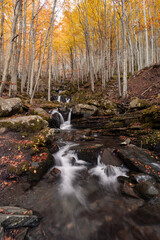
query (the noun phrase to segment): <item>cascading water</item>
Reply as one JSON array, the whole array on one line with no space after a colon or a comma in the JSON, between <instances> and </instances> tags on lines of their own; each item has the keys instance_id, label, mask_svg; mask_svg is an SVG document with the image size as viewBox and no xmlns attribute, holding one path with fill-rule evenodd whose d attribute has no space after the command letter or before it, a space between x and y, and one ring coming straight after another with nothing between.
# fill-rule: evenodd
<instances>
[{"instance_id":1,"label":"cascading water","mask_svg":"<svg viewBox=\"0 0 160 240\"><path fill-rule=\"evenodd\" d=\"M85 200L82 189L76 182L76 178L80 175L81 171L86 170L90 176L97 176L99 180L99 184L105 188L103 189L107 189L115 191L118 187L118 183L117 178L119 176L126 176L127 169L122 167L118 167L110 165L106 165L100 161L100 156L98 156L97 165L97 166L90 169L88 171L87 166L88 164L89 168L90 168L90 165L86 162L82 160L79 160L76 153L72 150L71 151L71 147L78 145L76 144L70 144L70 143L66 145L62 147L61 147L59 151L53 155L55 159L56 163L56 168L58 168L61 172L61 176L60 193L63 195L75 195L79 202L85 205Z\"/></svg>"},{"instance_id":2,"label":"cascading water","mask_svg":"<svg viewBox=\"0 0 160 240\"><path fill-rule=\"evenodd\" d=\"M106 165L100 161L100 157L99 155L97 162L97 166L89 170L89 174L93 176L97 176L99 179L99 183L105 188L113 190L117 190L118 186L117 176L126 176L127 169L123 167L119 167L111 165Z\"/></svg>"},{"instance_id":3,"label":"cascading water","mask_svg":"<svg viewBox=\"0 0 160 240\"><path fill-rule=\"evenodd\" d=\"M58 95L57 101L60 102L61 102L61 95Z\"/></svg>"},{"instance_id":4,"label":"cascading water","mask_svg":"<svg viewBox=\"0 0 160 240\"><path fill-rule=\"evenodd\" d=\"M72 109L70 109L68 116L68 117L67 121L65 121L61 124L60 129L64 130L71 129L71 117Z\"/></svg>"},{"instance_id":5,"label":"cascading water","mask_svg":"<svg viewBox=\"0 0 160 240\"><path fill-rule=\"evenodd\" d=\"M75 195L75 196L81 204L85 206L85 199L82 193L82 188L77 184L75 184L76 177L77 178L80 174L80 172L86 169L86 162L84 161L79 161L75 153L69 149L73 146L75 146L75 144L69 144L59 149L59 151L53 155L55 159L56 163L56 165L55 167L59 169L61 172L61 182L59 190L61 195Z\"/></svg>"},{"instance_id":6,"label":"cascading water","mask_svg":"<svg viewBox=\"0 0 160 240\"><path fill-rule=\"evenodd\" d=\"M57 110L59 109L54 109L51 114L54 115L56 113L58 113L60 117L60 121L61 125L60 123L60 129L64 130L68 130L71 129L71 117L72 109L70 109L68 116L67 121L64 120L63 115Z\"/></svg>"}]
</instances>

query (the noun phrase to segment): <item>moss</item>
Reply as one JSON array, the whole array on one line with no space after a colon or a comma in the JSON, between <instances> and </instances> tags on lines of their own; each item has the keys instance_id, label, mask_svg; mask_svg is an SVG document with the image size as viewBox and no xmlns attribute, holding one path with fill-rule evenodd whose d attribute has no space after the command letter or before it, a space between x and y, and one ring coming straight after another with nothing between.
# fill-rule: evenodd
<instances>
[{"instance_id":1,"label":"moss","mask_svg":"<svg viewBox=\"0 0 160 240\"><path fill-rule=\"evenodd\" d=\"M160 143L160 131L158 130L154 130L150 131L147 135L141 136L140 137L141 142L142 142L143 147L145 147L151 150L155 150L155 149L158 143L159 145Z\"/></svg>"},{"instance_id":2,"label":"moss","mask_svg":"<svg viewBox=\"0 0 160 240\"><path fill-rule=\"evenodd\" d=\"M28 172L29 168L29 163L26 161L22 163L17 166L9 165L7 168L8 172L10 172L12 174L16 174L16 175L20 176Z\"/></svg>"},{"instance_id":3,"label":"moss","mask_svg":"<svg viewBox=\"0 0 160 240\"><path fill-rule=\"evenodd\" d=\"M3 122L0 122L0 127L5 127L10 130L19 132L20 131L31 132L35 132L39 131L45 127L46 126L46 122L42 119L35 119L37 118L29 120L29 124L28 122L23 122L25 121L21 120L18 122L13 122L10 120L7 121L7 120Z\"/></svg>"},{"instance_id":4,"label":"moss","mask_svg":"<svg viewBox=\"0 0 160 240\"><path fill-rule=\"evenodd\" d=\"M142 116L141 115L140 119L142 123L147 123L152 127L160 127L160 107L156 105L152 105L152 106L143 111Z\"/></svg>"}]
</instances>

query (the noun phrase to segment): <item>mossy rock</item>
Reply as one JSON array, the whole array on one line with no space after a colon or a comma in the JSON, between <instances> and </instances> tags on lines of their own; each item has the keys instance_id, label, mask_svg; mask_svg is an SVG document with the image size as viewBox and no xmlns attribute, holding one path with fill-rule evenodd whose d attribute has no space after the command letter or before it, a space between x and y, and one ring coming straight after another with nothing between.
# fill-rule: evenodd
<instances>
[{"instance_id":1,"label":"mossy rock","mask_svg":"<svg viewBox=\"0 0 160 240\"><path fill-rule=\"evenodd\" d=\"M140 122L147 123L152 127L155 128L160 128L160 107L156 105L152 105L152 106L144 110L140 119L142 121Z\"/></svg>"},{"instance_id":2,"label":"mossy rock","mask_svg":"<svg viewBox=\"0 0 160 240\"><path fill-rule=\"evenodd\" d=\"M60 91L59 95L63 95L67 97L71 97L71 93L67 90L65 90L61 92Z\"/></svg>"},{"instance_id":3,"label":"mossy rock","mask_svg":"<svg viewBox=\"0 0 160 240\"><path fill-rule=\"evenodd\" d=\"M32 160L31 167L30 165L29 170L28 177L29 181L39 181L48 170L52 167L53 163L53 157L51 153L46 149L46 151L44 152L38 154L40 155L36 155L31 158L35 160L33 162ZM41 159L41 161L36 161L36 157L42 158Z\"/></svg>"},{"instance_id":4,"label":"mossy rock","mask_svg":"<svg viewBox=\"0 0 160 240\"><path fill-rule=\"evenodd\" d=\"M147 135L141 136L140 135L140 139L142 143L143 147L147 148L151 150L153 150L160 149L160 131L158 130L153 130L151 131Z\"/></svg>"},{"instance_id":5,"label":"mossy rock","mask_svg":"<svg viewBox=\"0 0 160 240\"><path fill-rule=\"evenodd\" d=\"M20 98L10 98L8 99L0 98L0 117L12 116L10 115L12 115L20 112L22 108L22 102Z\"/></svg>"},{"instance_id":6,"label":"mossy rock","mask_svg":"<svg viewBox=\"0 0 160 240\"><path fill-rule=\"evenodd\" d=\"M132 98L132 99L129 105L130 109L144 109L144 108L148 107L148 103L144 100L140 99L136 97Z\"/></svg>"},{"instance_id":7,"label":"mossy rock","mask_svg":"<svg viewBox=\"0 0 160 240\"><path fill-rule=\"evenodd\" d=\"M111 101L109 100L105 100L101 101L101 107L104 109L109 110L113 110L117 109L117 105Z\"/></svg>"},{"instance_id":8,"label":"mossy rock","mask_svg":"<svg viewBox=\"0 0 160 240\"><path fill-rule=\"evenodd\" d=\"M0 121L0 127L5 127L10 130L13 131L20 131L25 132L23 131L31 132L35 132L39 131L44 128L48 126L48 123L44 119L39 116L38 116L32 115L34 116L25 116L14 118L9 118L1 120Z\"/></svg>"},{"instance_id":9,"label":"mossy rock","mask_svg":"<svg viewBox=\"0 0 160 240\"><path fill-rule=\"evenodd\" d=\"M17 166L9 165L7 168L8 172L12 174L16 174L16 175L20 176L27 173L29 169L29 163L26 161L22 163Z\"/></svg>"},{"instance_id":10,"label":"mossy rock","mask_svg":"<svg viewBox=\"0 0 160 240\"><path fill-rule=\"evenodd\" d=\"M31 110L31 114L40 116L41 117L47 121L49 121L50 117L50 113L49 115L43 108L36 108Z\"/></svg>"}]
</instances>

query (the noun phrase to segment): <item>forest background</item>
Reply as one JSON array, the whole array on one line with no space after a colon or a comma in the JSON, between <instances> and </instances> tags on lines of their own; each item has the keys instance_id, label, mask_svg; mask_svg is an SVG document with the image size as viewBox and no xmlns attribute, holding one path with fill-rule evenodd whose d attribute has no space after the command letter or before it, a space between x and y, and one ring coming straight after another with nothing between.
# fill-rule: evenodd
<instances>
[{"instance_id":1,"label":"forest background","mask_svg":"<svg viewBox=\"0 0 160 240\"><path fill-rule=\"evenodd\" d=\"M145 67L158 63L160 58L160 0L145 0L141 1L133 0L83 0L71 1L67 0L63 2L57 0L51 1L47 0L43 1L37 0L1 0L0 5L0 97L6 90L10 96L17 96L17 89L22 93L26 93L32 100L36 92L41 90L44 85L48 92L48 100L50 100L52 87L57 83L62 83L67 80L77 86L77 90L87 82L90 82L91 91L95 92L95 83L100 80L101 82L101 90L105 91L107 82L116 75L119 96L127 97L127 78Z\"/></svg>"}]
</instances>

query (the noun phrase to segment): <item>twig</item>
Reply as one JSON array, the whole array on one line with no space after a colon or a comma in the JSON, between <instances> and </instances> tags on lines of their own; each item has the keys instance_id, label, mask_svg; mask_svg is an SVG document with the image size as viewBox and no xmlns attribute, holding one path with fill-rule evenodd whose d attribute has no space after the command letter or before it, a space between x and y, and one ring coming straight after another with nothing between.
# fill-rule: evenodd
<instances>
[{"instance_id":1,"label":"twig","mask_svg":"<svg viewBox=\"0 0 160 240\"><path fill-rule=\"evenodd\" d=\"M152 85L144 91L141 95L144 95L147 91L153 87L153 85Z\"/></svg>"}]
</instances>

